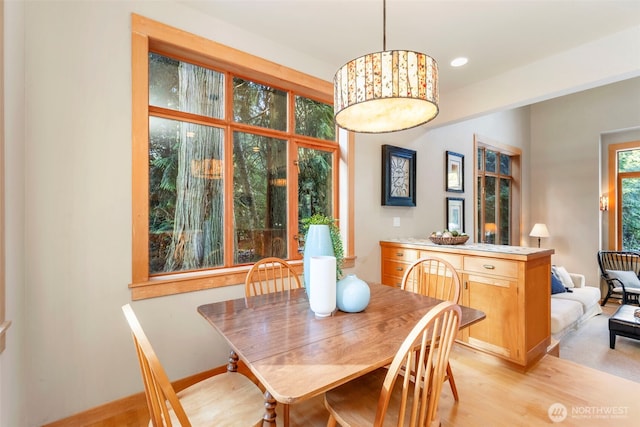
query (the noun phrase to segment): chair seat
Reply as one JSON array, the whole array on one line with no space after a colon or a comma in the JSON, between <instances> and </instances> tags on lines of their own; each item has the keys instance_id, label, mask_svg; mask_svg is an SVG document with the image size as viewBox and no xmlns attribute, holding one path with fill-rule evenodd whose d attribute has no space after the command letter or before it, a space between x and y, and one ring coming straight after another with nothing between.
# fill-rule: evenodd
<instances>
[{"instance_id":1,"label":"chair seat","mask_svg":"<svg viewBox=\"0 0 640 427\"><path fill-rule=\"evenodd\" d=\"M264 414L264 398L259 388L245 376L238 373L229 372L216 375L193 385L183 390L177 394L192 426L256 426L261 425ZM171 424L179 426L180 424L174 412L170 409Z\"/></svg>"},{"instance_id":2,"label":"chair seat","mask_svg":"<svg viewBox=\"0 0 640 427\"><path fill-rule=\"evenodd\" d=\"M381 368L325 393L325 407L331 412L342 427L357 427L373 425L375 418L381 389L387 372L387 368ZM397 426L402 384L402 377L398 377L392 393L383 426ZM407 402L408 409L412 404L413 400L410 395ZM432 425L439 426L439 419L435 419Z\"/></svg>"},{"instance_id":3,"label":"chair seat","mask_svg":"<svg viewBox=\"0 0 640 427\"><path fill-rule=\"evenodd\" d=\"M639 294L640 294L640 288L633 287L629 286L626 286L624 290L628 293ZM613 288L613 292L623 293L623 289L620 285L620 287L615 287Z\"/></svg>"}]
</instances>

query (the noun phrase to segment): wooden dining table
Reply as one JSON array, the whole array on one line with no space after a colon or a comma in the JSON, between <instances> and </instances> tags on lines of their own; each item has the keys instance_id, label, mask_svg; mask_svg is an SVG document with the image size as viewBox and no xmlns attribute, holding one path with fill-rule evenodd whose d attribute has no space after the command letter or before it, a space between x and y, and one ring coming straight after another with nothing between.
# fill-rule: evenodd
<instances>
[{"instance_id":1,"label":"wooden dining table","mask_svg":"<svg viewBox=\"0 0 640 427\"><path fill-rule=\"evenodd\" d=\"M310 307L304 288L281 293L262 295L201 305L196 309L226 340L231 348L265 387L265 415L263 426L275 426L275 402L291 404L310 398L390 363L404 339L420 318L441 301L437 299L376 283L369 283L371 293L370 302L364 311L357 313L336 312L330 317L316 318ZM462 306L461 329L483 319L486 315L478 310Z\"/></svg>"}]
</instances>

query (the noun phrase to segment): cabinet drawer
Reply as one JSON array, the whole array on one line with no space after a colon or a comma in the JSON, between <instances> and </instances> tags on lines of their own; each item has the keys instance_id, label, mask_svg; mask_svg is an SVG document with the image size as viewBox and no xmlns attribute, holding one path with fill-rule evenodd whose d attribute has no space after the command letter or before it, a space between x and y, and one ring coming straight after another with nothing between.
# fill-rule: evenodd
<instances>
[{"instance_id":1,"label":"cabinet drawer","mask_svg":"<svg viewBox=\"0 0 640 427\"><path fill-rule=\"evenodd\" d=\"M454 268L454 269L458 270L462 269L463 265L463 257L462 255L443 253L444 252L421 251L420 256L421 258L428 257L434 257L442 259L450 263Z\"/></svg>"},{"instance_id":2,"label":"cabinet drawer","mask_svg":"<svg viewBox=\"0 0 640 427\"><path fill-rule=\"evenodd\" d=\"M406 270L411 264L406 262L400 262L388 260L383 260L382 274L388 276L392 276L397 277L401 280Z\"/></svg>"},{"instance_id":3,"label":"cabinet drawer","mask_svg":"<svg viewBox=\"0 0 640 427\"><path fill-rule=\"evenodd\" d=\"M382 284L393 287L400 288L401 288L402 282L402 277L382 274Z\"/></svg>"},{"instance_id":4,"label":"cabinet drawer","mask_svg":"<svg viewBox=\"0 0 640 427\"><path fill-rule=\"evenodd\" d=\"M408 249L397 247L383 247L381 252L383 259L394 260L399 261L412 262L418 259L419 255L419 251L414 249Z\"/></svg>"},{"instance_id":5,"label":"cabinet drawer","mask_svg":"<svg viewBox=\"0 0 640 427\"><path fill-rule=\"evenodd\" d=\"M507 260L492 258L479 257L465 256L463 262L464 271L502 276L506 277L517 278L518 274L519 263L516 261Z\"/></svg>"}]
</instances>

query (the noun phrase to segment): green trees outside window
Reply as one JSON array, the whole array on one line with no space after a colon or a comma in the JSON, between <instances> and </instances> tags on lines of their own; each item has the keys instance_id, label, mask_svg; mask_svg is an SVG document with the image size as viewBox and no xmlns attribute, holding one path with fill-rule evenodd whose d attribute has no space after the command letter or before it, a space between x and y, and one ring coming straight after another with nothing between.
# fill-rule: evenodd
<instances>
[{"instance_id":1,"label":"green trees outside window","mask_svg":"<svg viewBox=\"0 0 640 427\"><path fill-rule=\"evenodd\" d=\"M338 152L332 106L294 93L240 77L228 72L208 68L154 53L149 53L149 273L153 275L226 267L251 263L268 256L291 258L298 255L292 237L297 234L300 219L318 213L335 216L334 198ZM289 221L293 211L298 221Z\"/></svg>"},{"instance_id":2,"label":"green trees outside window","mask_svg":"<svg viewBox=\"0 0 640 427\"><path fill-rule=\"evenodd\" d=\"M492 244L511 245L512 209L512 191L511 156L485 147L479 147L477 151L477 174L478 178L477 187L477 221L478 225L476 238L478 242L483 242Z\"/></svg>"},{"instance_id":3,"label":"green trees outside window","mask_svg":"<svg viewBox=\"0 0 640 427\"><path fill-rule=\"evenodd\" d=\"M619 151L617 156L618 180L618 185L620 198L622 245L622 250L629 251L636 251L640 250L640 149L635 149L631 150Z\"/></svg>"}]
</instances>

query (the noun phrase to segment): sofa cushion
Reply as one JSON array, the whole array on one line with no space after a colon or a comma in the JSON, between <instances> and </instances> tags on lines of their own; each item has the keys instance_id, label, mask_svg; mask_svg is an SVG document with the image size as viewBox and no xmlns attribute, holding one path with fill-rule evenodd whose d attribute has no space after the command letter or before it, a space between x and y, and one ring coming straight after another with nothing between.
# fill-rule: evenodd
<instances>
[{"instance_id":1,"label":"sofa cushion","mask_svg":"<svg viewBox=\"0 0 640 427\"><path fill-rule=\"evenodd\" d=\"M566 288L572 288L575 286L568 271L562 266L552 266L552 274L558 278Z\"/></svg>"},{"instance_id":2,"label":"sofa cushion","mask_svg":"<svg viewBox=\"0 0 640 427\"><path fill-rule=\"evenodd\" d=\"M558 278L552 274L551 277L551 293L552 295L566 292L566 288Z\"/></svg>"},{"instance_id":3,"label":"sofa cushion","mask_svg":"<svg viewBox=\"0 0 640 427\"><path fill-rule=\"evenodd\" d=\"M572 293L553 294L552 301L556 299L563 299L568 300L575 301L580 303L582 307L582 314L586 312L594 305L598 305L599 300L601 296L600 290L597 288L589 286L582 288L574 288Z\"/></svg>"},{"instance_id":4,"label":"sofa cushion","mask_svg":"<svg viewBox=\"0 0 640 427\"><path fill-rule=\"evenodd\" d=\"M551 333L555 335L576 324L584 312L583 306L580 302L564 298L558 298L555 296L574 295L574 293L563 293L554 295L551 299Z\"/></svg>"}]
</instances>

